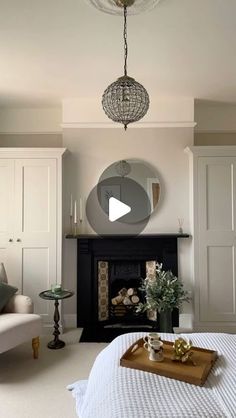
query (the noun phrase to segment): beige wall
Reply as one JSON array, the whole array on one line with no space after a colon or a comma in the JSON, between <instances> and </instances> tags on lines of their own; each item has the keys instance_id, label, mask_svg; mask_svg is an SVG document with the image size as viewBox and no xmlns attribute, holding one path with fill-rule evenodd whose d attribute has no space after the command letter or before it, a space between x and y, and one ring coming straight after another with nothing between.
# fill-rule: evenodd
<instances>
[{"instance_id":1,"label":"beige wall","mask_svg":"<svg viewBox=\"0 0 236 418\"><path fill-rule=\"evenodd\" d=\"M226 103L206 101L195 101L194 112L194 117L196 124L195 131L200 133L205 132L226 132L231 133L236 131L236 105L233 103Z\"/></svg>"},{"instance_id":2,"label":"beige wall","mask_svg":"<svg viewBox=\"0 0 236 418\"><path fill-rule=\"evenodd\" d=\"M211 133L207 132L203 133L204 132L200 133L195 132L194 137L194 145L200 145L198 146L205 145L236 145L236 132L232 133L227 132L217 133Z\"/></svg>"},{"instance_id":3,"label":"beige wall","mask_svg":"<svg viewBox=\"0 0 236 418\"><path fill-rule=\"evenodd\" d=\"M26 107L28 108L20 107L15 108L13 107L8 107L6 108L0 107L0 133L2 134L6 133L10 134L29 133L61 133L62 107L52 107L48 108L42 107Z\"/></svg>"},{"instance_id":4,"label":"beige wall","mask_svg":"<svg viewBox=\"0 0 236 418\"><path fill-rule=\"evenodd\" d=\"M84 202L90 191L96 184L103 170L113 162L121 159L136 158L147 162L157 170L161 183L161 201L156 211L151 218L144 232L149 233L178 232L178 217L184 218L184 231L190 232L189 203L189 171L188 156L184 152L184 147L193 145L193 128L179 128L147 129L141 128L139 129L130 129L125 133L123 129L65 129L63 135L57 134L0 134L0 146L9 147L66 147L69 151L65 157L63 171L63 213L64 235L69 231L69 216L70 194L77 198L82 197ZM76 241L64 239L63 244L63 282L65 287L76 290ZM191 258L191 239L184 239L179 241L179 276L183 278L190 290L192 285ZM64 302L64 313L73 317L76 312L76 296ZM83 232L93 232L85 220L83 226ZM186 306L184 312L191 311L191 306Z\"/></svg>"},{"instance_id":5,"label":"beige wall","mask_svg":"<svg viewBox=\"0 0 236 418\"><path fill-rule=\"evenodd\" d=\"M0 134L0 147L62 147L62 134L58 133L59 134Z\"/></svg>"},{"instance_id":6,"label":"beige wall","mask_svg":"<svg viewBox=\"0 0 236 418\"><path fill-rule=\"evenodd\" d=\"M64 198L64 232L69 232L69 219L70 193L78 200L81 196L84 202L90 191L96 184L103 170L113 162L121 159L136 158L147 162L157 169L161 183L161 201L156 211L151 218L144 232L149 233L178 232L178 218L184 218L184 230L190 233L189 196L189 168L188 155L184 153L184 148L193 144L193 128L142 129L128 129L126 133L121 129L65 129L63 133L63 146L69 150L64 163L64 184L63 188ZM64 240L63 254L63 274L65 286L76 290L76 240ZM179 241L179 274L191 289L191 239ZM76 298L64 302L65 313L72 314L76 312ZM83 221L83 233L92 232L90 226Z\"/></svg>"}]
</instances>

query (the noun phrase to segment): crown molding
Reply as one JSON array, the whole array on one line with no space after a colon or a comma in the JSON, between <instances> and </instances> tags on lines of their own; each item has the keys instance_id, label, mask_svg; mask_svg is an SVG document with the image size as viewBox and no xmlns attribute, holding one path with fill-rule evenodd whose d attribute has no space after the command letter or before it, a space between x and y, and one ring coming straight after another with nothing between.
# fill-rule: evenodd
<instances>
[{"instance_id":1,"label":"crown molding","mask_svg":"<svg viewBox=\"0 0 236 418\"><path fill-rule=\"evenodd\" d=\"M39 131L40 130L34 131L0 131L0 135L62 135L62 131L61 129L57 131L47 131L43 130Z\"/></svg>"},{"instance_id":2,"label":"crown molding","mask_svg":"<svg viewBox=\"0 0 236 418\"><path fill-rule=\"evenodd\" d=\"M224 146L226 145L202 145L198 146L189 146L184 149L184 152L188 154L192 155L197 158L200 157L207 156L211 157L212 155L217 156L224 156L231 157L231 156L236 154L236 146L234 145Z\"/></svg>"},{"instance_id":3,"label":"crown molding","mask_svg":"<svg viewBox=\"0 0 236 418\"><path fill-rule=\"evenodd\" d=\"M19 158L60 158L63 154L67 152L67 149L62 147L60 148L41 148L33 147L35 148L27 147L21 147L17 148L13 147L0 147L0 150L1 158L12 158L13 156Z\"/></svg>"},{"instance_id":4,"label":"crown molding","mask_svg":"<svg viewBox=\"0 0 236 418\"><path fill-rule=\"evenodd\" d=\"M195 122L168 122L162 121L164 122L145 122L135 123L128 125L128 129L151 128L193 128L197 125L196 124ZM108 122L106 123L91 122L87 123L81 122L71 122L69 123L64 123L61 125L63 129L93 129L98 128L123 129L122 125Z\"/></svg>"}]
</instances>

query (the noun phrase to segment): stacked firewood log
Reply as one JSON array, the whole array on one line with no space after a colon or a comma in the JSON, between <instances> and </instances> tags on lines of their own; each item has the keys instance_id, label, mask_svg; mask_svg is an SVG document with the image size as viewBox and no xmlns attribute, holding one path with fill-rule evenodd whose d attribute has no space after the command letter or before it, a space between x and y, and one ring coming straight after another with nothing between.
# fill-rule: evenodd
<instances>
[{"instance_id":1,"label":"stacked firewood log","mask_svg":"<svg viewBox=\"0 0 236 418\"><path fill-rule=\"evenodd\" d=\"M122 288L118 293L111 301L114 306L122 304L126 306L127 307L131 307L137 304L140 300L138 295L137 294L137 289L133 288Z\"/></svg>"}]
</instances>

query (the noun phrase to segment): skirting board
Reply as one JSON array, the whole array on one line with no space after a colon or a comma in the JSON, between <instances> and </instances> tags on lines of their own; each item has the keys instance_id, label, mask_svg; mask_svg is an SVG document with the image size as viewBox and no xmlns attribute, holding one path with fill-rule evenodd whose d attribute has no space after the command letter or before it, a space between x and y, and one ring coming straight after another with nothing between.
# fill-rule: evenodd
<instances>
[{"instance_id":1,"label":"skirting board","mask_svg":"<svg viewBox=\"0 0 236 418\"><path fill-rule=\"evenodd\" d=\"M191 314L180 314L179 317L179 327L174 327L173 329L174 333L178 334L183 333L189 333L193 332L193 315Z\"/></svg>"},{"instance_id":2,"label":"skirting board","mask_svg":"<svg viewBox=\"0 0 236 418\"><path fill-rule=\"evenodd\" d=\"M63 317L63 328L75 328L77 327L76 314L64 314Z\"/></svg>"},{"instance_id":3,"label":"skirting board","mask_svg":"<svg viewBox=\"0 0 236 418\"><path fill-rule=\"evenodd\" d=\"M193 318L191 314L180 314L180 324L178 328L177 326L174 330L175 333L186 332L192 332L193 324ZM77 328L76 314L64 314L63 317L63 329L72 328ZM52 332L53 324L53 322L50 326L50 324L46 324L43 326L44 330L43 334L44 333L49 334ZM60 331L62 330L60 325Z\"/></svg>"}]
</instances>

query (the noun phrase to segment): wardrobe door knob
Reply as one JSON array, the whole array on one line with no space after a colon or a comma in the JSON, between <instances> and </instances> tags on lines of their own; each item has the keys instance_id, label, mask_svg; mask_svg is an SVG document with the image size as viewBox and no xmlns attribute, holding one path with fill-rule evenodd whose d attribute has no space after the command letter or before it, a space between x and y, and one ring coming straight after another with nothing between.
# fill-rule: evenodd
<instances>
[{"instance_id":1,"label":"wardrobe door knob","mask_svg":"<svg viewBox=\"0 0 236 418\"><path fill-rule=\"evenodd\" d=\"M19 238L18 237L17 242L21 242L21 239Z\"/></svg>"},{"instance_id":2,"label":"wardrobe door knob","mask_svg":"<svg viewBox=\"0 0 236 418\"><path fill-rule=\"evenodd\" d=\"M9 242L13 242L13 239L11 238L10 237Z\"/></svg>"}]
</instances>

